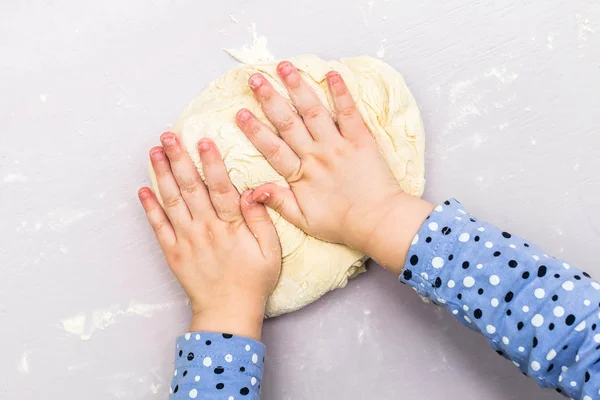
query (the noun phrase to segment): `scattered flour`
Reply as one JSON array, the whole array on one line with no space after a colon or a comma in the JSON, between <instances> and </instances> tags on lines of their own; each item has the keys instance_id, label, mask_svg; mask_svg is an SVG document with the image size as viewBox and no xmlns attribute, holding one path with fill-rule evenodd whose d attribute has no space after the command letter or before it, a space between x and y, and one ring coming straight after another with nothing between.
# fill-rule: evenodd
<instances>
[{"instance_id":1,"label":"scattered flour","mask_svg":"<svg viewBox=\"0 0 600 400\"><path fill-rule=\"evenodd\" d=\"M3 178L4 183L24 182L25 182L29 179L27 177L22 175L16 174L8 174Z\"/></svg>"},{"instance_id":2,"label":"scattered flour","mask_svg":"<svg viewBox=\"0 0 600 400\"><path fill-rule=\"evenodd\" d=\"M370 15L373 11L374 1L372 0L365 5L359 7L362 13L362 18L364 26L367 27L369 26L369 21Z\"/></svg>"},{"instance_id":3,"label":"scattered flour","mask_svg":"<svg viewBox=\"0 0 600 400\"><path fill-rule=\"evenodd\" d=\"M257 33L255 24L253 23L249 29L252 34L253 41L252 44L245 44L239 49L225 49L226 52L239 62L246 64L254 64L266 61L274 60L275 58L270 52L267 47L267 38L264 36L259 36Z\"/></svg>"},{"instance_id":4,"label":"scattered flour","mask_svg":"<svg viewBox=\"0 0 600 400\"><path fill-rule=\"evenodd\" d=\"M511 72L505 64L501 66L494 67L480 75L471 78L456 82L450 86L448 95L450 106L449 115L450 119L444 132L447 133L465 126L469 121L475 117L487 114L490 111L483 107L479 107L488 91L481 89L479 84L488 79L495 79L500 86L507 86L519 79L519 74L515 72ZM514 93L504 100L493 102L496 109L504 109L507 105L516 99L516 94ZM477 140L473 136L474 145L477 146L482 143ZM439 86L434 86L434 90L439 93Z\"/></svg>"},{"instance_id":5,"label":"scattered flour","mask_svg":"<svg viewBox=\"0 0 600 400\"><path fill-rule=\"evenodd\" d=\"M590 19L585 17L580 14L576 14L575 16L577 24L578 24L579 38L582 41L587 41L589 36L595 34L595 30L591 27L592 23Z\"/></svg>"},{"instance_id":6,"label":"scattered flour","mask_svg":"<svg viewBox=\"0 0 600 400\"><path fill-rule=\"evenodd\" d=\"M175 305L175 302L168 302L156 304L151 304L139 303L132 301L127 308L122 308L117 304L104 309L95 310L90 313L83 313L63 319L61 323L64 330L72 334L77 336L82 340L86 341L90 339L96 330L104 330L115 324L119 317L128 316L136 316L150 318L155 312L169 308Z\"/></svg>"},{"instance_id":7,"label":"scattered flour","mask_svg":"<svg viewBox=\"0 0 600 400\"><path fill-rule=\"evenodd\" d=\"M63 329L66 331L79 336L82 337L82 340L86 340L90 338L83 339L85 332L85 315L75 315L77 316L70 317L61 321Z\"/></svg>"},{"instance_id":8,"label":"scattered flour","mask_svg":"<svg viewBox=\"0 0 600 400\"><path fill-rule=\"evenodd\" d=\"M478 134L475 134L470 137L473 143L473 148L476 149L480 147L481 147L482 144L486 142L486 138L485 138Z\"/></svg>"},{"instance_id":9,"label":"scattered flour","mask_svg":"<svg viewBox=\"0 0 600 400\"><path fill-rule=\"evenodd\" d=\"M70 211L62 209L57 209L41 217L37 217L35 221L31 221L23 220L15 230L19 233L28 233L40 231L42 227L46 227L51 230L55 231L59 231L80 220L85 218L94 213L92 210L74 210Z\"/></svg>"},{"instance_id":10,"label":"scattered flour","mask_svg":"<svg viewBox=\"0 0 600 400\"><path fill-rule=\"evenodd\" d=\"M551 50L555 49L554 48L554 44L556 36L557 35L553 33L549 33L547 37L547 48Z\"/></svg>"},{"instance_id":11,"label":"scattered flour","mask_svg":"<svg viewBox=\"0 0 600 400\"><path fill-rule=\"evenodd\" d=\"M519 74L512 72L508 72L506 66L502 66L504 67L490 69L485 75L487 77L494 77L503 84L511 83L515 81L519 78Z\"/></svg>"},{"instance_id":12,"label":"scattered flour","mask_svg":"<svg viewBox=\"0 0 600 400\"><path fill-rule=\"evenodd\" d=\"M561 227L557 226L549 225L549 227L553 229L559 236L565 236L565 234Z\"/></svg>"},{"instance_id":13,"label":"scattered flour","mask_svg":"<svg viewBox=\"0 0 600 400\"><path fill-rule=\"evenodd\" d=\"M451 106L450 113L451 119L448 124L448 131L452 131L465 125L467 121L473 117L482 115L482 112L479 110L478 105L481 101L482 97L476 90L472 90L476 80L463 80L455 83L450 89L449 97Z\"/></svg>"},{"instance_id":14,"label":"scattered flour","mask_svg":"<svg viewBox=\"0 0 600 400\"><path fill-rule=\"evenodd\" d=\"M25 351L22 356L19 362L18 369L18 371L25 374L30 372L30 368L29 361L28 359L31 353L31 351Z\"/></svg>"},{"instance_id":15,"label":"scattered flour","mask_svg":"<svg viewBox=\"0 0 600 400\"><path fill-rule=\"evenodd\" d=\"M385 57L386 43L387 40L385 38L381 40L380 45L380 46L377 52L377 56L379 59L383 59Z\"/></svg>"},{"instance_id":16,"label":"scattered flour","mask_svg":"<svg viewBox=\"0 0 600 400\"><path fill-rule=\"evenodd\" d=\"M152 383L150 387L150 389L151 393L155 395L158 394L159 390L159 389L162 385L160 384Z\"/></svg>"}]
</instances>

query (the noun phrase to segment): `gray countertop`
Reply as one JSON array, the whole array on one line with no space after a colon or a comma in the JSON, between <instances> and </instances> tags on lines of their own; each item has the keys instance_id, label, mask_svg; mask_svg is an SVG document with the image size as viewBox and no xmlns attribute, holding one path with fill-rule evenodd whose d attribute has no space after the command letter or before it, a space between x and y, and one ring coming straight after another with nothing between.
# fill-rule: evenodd
<instances>
[{"instance_id":1,"label":"gray countertop","mask_svg":"<svg viewBox=\"0 0 600 400\"><path fill-rule=\"evenodd\" d=\"M0 397L8 399L136 399L167 398L175 336L185 331L190 314L182 290L170 272L137 203L136 189L147 182L147 151L188 102L209 82L236 64L222 49L251 41L250 26L269 39L269 49L280 58L311 52L329 59L360 55L380 56L404 74L421 107L427 134L427 199L436 202L454 195L475 214L544 246L548 252L600 275L596 253L600 230L600 76L600 3L595 0L508 0L499 2L472 0L373 1L307 0L294 2L250 0L190 1L163 0L49 1L5 1L0 7L0 260L2 267L0 283ZM556 399L556 393L542 390L489 348L484 339L456 323L450 315L423 301L374 264L368 273L303 310L265 323L264 339L269 349L262 399Z\"/></svg>"}]
</instances>

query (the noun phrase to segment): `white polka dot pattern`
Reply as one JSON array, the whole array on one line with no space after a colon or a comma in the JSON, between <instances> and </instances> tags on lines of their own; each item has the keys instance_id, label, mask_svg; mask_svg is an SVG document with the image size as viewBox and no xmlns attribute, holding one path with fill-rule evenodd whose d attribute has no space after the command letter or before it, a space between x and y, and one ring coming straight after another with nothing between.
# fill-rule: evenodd
<instances>
[{"instance_id":1,"label":"white polka dot pattern","mask_svg":"<svg viewBox=\"0 0 600 400\"><path fill-rule=\"evenodd\" d=\"M263 372L264 354L265 347L262 343L246 338L224 333L204 332L190 333L177 338L175 361L175 368L169 391L171 400L184 400L206 398L237 399L258 399Z\"/></svg>"},{"instance_id":2,"label":"white polka dot pattern","mask_svg":"<svg viewBox=\"0 0 600 400\"><path fill-rule=\"evenodd\" d=\"M411 262L406 265L399 280L410 285L423 297L428 297L435 303L449 309L461 323L485 335L494 349L504 357L509 359L526 374L572 398L587 399L600 398L600 374L594 372L600 370L600 285L586 273L565 262L555 259L536 246L518 237L475 219L454 200L448 200L431 215L415 237L407 258Z\"/></svg>"}]
</instances>

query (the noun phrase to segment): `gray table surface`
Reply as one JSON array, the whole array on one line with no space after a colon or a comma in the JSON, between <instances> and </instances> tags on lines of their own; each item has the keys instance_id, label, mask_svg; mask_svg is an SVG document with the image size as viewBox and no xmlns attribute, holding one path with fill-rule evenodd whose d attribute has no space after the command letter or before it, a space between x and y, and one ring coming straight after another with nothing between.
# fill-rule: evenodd
<instances>
[{"instance_id":1,"label":"gray table surface","mask_svg":"<svg viewBox=\"0 0 600 400\"><path fill-rule=\"evenodd\" d=\"M0 297L0 397L8 399L166 399L172 370L174 338L185 331L190 314L182 291L167 267L137 201L136 189L147 182L147 151L188 102L208 83L236 63L221 50L249 42L251 25L268 38L271 51L280 58L311 52L330 59L360 55L380 56L404 74L421 107L428 137L426 198L437 203L451 196L459 198L473 213L540 244L550 252L600 275L596 253L600 227L600 119L600 3L596 0L508 0L497 2L473 0L360 0L308 0L298 1L222 0L215 2L183 0L30 1L16 0L0 4ZM462 327L443 311L427 304L374 265L371 271L302 311L266 322L264 336L268 353L263 399L556 399L557 394L540 389L490 349L482 338Z\"/></svg>"}]
</instances>

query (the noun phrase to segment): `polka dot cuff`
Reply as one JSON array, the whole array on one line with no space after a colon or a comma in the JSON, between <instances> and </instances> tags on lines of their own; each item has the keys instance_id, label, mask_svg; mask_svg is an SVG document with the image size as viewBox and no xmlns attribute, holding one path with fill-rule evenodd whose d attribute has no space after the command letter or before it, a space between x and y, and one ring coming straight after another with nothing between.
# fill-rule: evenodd
<instances>
[{"instance_id":1,"label":"polka dot cuff","mask_svg":"<svg viewBox=\"0 0 600 400\"><path fill-rule=\"evenodd\" d=\"M536 380L540 386L553 388L567 397L586 400L600 399L600 285L586 273L546 254L542 249L520 238L474 218L455 199L438 206L425 222L413 240L400 281L412 286L419 294L448 309L461 323L485 336L497 353L510 360L525 374Z\"/></svg>"},{"instance_id":2,"label":"polka dot cuff","mask_svg":"<svg viewBox=\"0 0 600 400\"><path fill-rule=\"evenodd\" d=\"M229 334L209 332L194 332L185 334L177 339L175 359L175 370L170 389L170 399L174 400L203 399L220 399L224 400L245 399L259 399L261 382L263 370L265 345L254 340Z\"/></svg>"}]
</instances>

